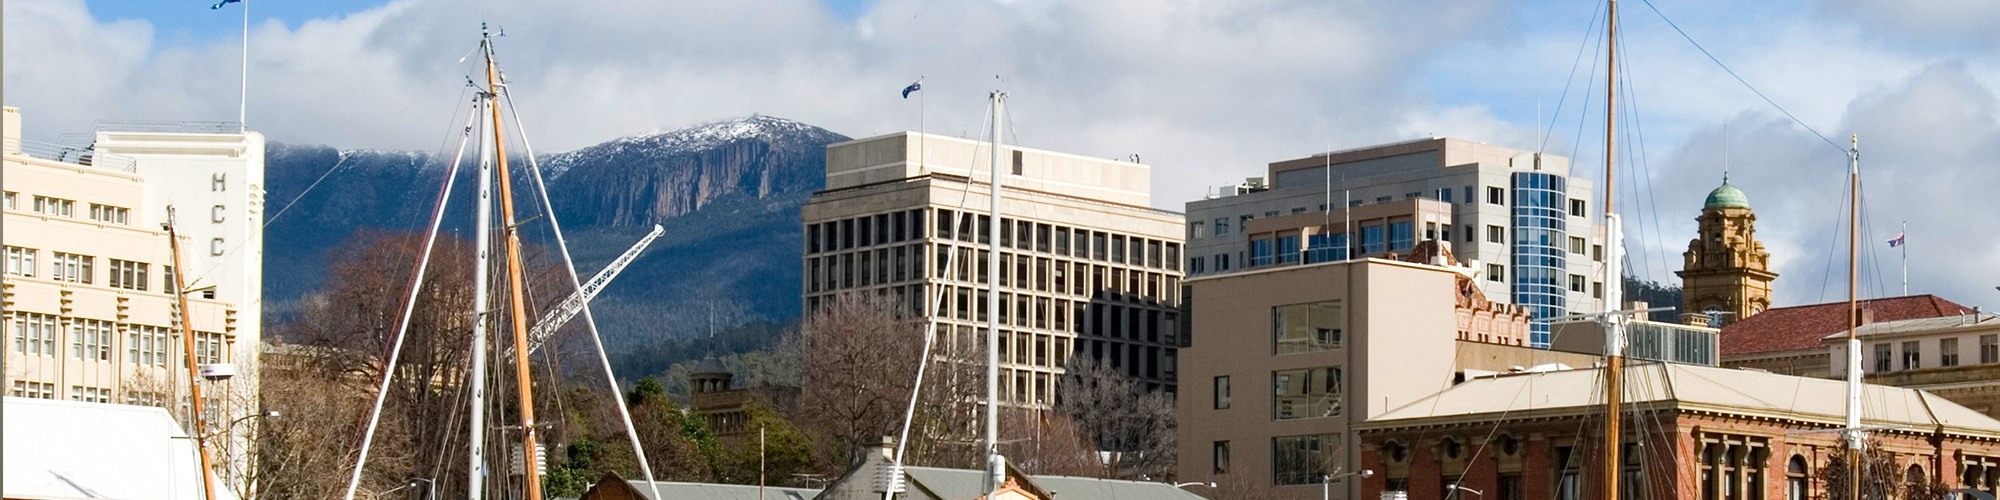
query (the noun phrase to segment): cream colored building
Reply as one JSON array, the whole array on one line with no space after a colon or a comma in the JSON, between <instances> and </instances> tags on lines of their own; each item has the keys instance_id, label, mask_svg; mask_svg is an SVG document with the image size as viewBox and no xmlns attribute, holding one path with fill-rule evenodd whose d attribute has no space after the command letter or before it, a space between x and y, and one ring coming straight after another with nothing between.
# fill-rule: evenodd
<instances>
[{"instance_id":1,"label":"cream colored building","mask_svg":"<svg viewBox=\"0 0 2000 500\"><path fill-rule=\"evenodd\" d=\"M1991 416L2000 415L2000 317L1983 311L1965 314L1865 324L1856 330L1863 344L1862 363L1865 379L1872 383L1925 390ZM1845 377L1845 331L1825 336L1823 343L1829 353L1828 371L1834 378Z\"/></svg>"},{"instance_id":2,"label":"cream colored building","mask_svg":"<svg viewBox=\"0 0 2000 500\"><path fill-rule=\"evenodd\" d=\"M1011 161L1002 202L1000 279L1002 331L1002 401L1029 406L1053 405L1056 385L1071 358L1087 356L1146 382L1150 389L1174 391L1179 338L1183 216L1150 208L1151 168L1145 164L1007 146L1002 154ZM855 291L900 297L917 314L941 322L939 350L984 345L989 214L989 144L907 131L828 145L825 188L801 209L805 228L803 296L808 314L834 294Z\"/></svg>"},{"instance_id":3,"label":"cream colored building","mask_svg":"<svg viewBox=\"0 0 2000 500\"><path fill-rule=\"evenodd\" d=\"M165 406L185 423L188 385L177 306L171 283L173 260L164 224L167 203L213 205L230 203L188 194L186 176L198 175L205 189L213 171L253 171L261 181L263 139L255 133L157 135L150 148L119 146L100 131L93 147L75 148L22 140L19 109L5 108L5 252L4 301L7 344L5 383L9 396ZM237 438L218 445L222 457L243 448L253 422L230 426L229 422L258 411L255 373L260 336L255 283L261 282L261 246L233 267L211 254L205 241L219 236L203 222L216 215L260 227L260 213L185 207L180 218L182 257L190 274L203 274L189 300L197 364L232 364L239 375L229 380L206 383L208 432L231 432ZM217 470L226 481L245 468L248 461L236 461ZM212 167L193 172L185 170L190 163L205 163ZM234 148L216 146L225 135L233 138Z\"/></svg>"}]
</instances>

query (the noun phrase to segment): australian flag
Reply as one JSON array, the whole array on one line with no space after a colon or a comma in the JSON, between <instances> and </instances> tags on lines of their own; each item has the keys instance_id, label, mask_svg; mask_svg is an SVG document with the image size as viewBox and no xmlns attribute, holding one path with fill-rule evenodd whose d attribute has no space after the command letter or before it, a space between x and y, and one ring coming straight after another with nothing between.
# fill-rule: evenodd
<instances>
[{"instance_id":1,"label":"australian flag","mask_svg":"<svg viewBox=\"0 0 2000 500\"><path fill-rule=\"evenodd\" d=\"M1905 233L1900 232L1897 236L1886 241L1891 248L1901 246L1906 243L1905 237Z\"/></svg>"},{"instance_id":2,"label":"australian flag","mask_svg":"<svg viewBox=\"0 0 2000 500\"><path fill-rule=\"evenodd\" d=\"M918 91L922 89L921 79L902 89L902 96L905 100L910 94Z\"/></svg>"},{"instance_id":3,"label":"australian flag","mask_svg":"<svg viewBox=\"0 0 2000 500\"><path fill-rule=\"evenodd\" d=\"M221 0L221 1L211 6L211 10L216 10L221 8L226 5L232 3L238 3L244 0Z\"/></svg>"}]
</instances>

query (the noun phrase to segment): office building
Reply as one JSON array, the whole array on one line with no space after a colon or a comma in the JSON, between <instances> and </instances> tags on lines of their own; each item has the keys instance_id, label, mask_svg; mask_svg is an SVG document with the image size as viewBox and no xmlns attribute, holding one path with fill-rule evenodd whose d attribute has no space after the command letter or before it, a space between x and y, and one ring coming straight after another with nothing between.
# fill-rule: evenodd
<instances>
[{"instance_id":1,"label":"office building","mask_svg":"<svg viewBox=\"0 0 2000 500\"><path fill-rule=\"evenodd\" d=\"M1738 500L1828 498L1828 465L1844 452L1841 433L1828 431L1844 426L1845 382L1667 362L1627 366L1623 399L1628 437L1620 459L1621 498ZM1360 498L1459 499L1480 498L1498 500L1603 498L1603 405L1601 368L1492 376L1471 380L1358 424L1360 467L1379 472L1361 481ZM2000 465L2000 421L1937 396L1914 389L1867 385L1862 392L1872 447L1888 453L1895 491L1910 482L1993 491Z\"/></svg>"},{"instance_id":2,"label":"office building","mask_svg":"<svg viewBox=\"0 0 2000 500\"><path fill-rule=\"evenodd\" d=\"M1191 343L1180 355L1184 384L1177 400L1178 480L1248 485L1258 494L1289 498L1319 498L1322 477L1359 464L1349 426L1445 389L1454 381L1459 340L1453 291L1462 274L1452 268L1378 259L1358 259L1212 275L1189 279L1192 327ZM1350 478L1331 485L1336 498L1354 498L1358 490ZM1526 316L1520 315L1518 329L1525 330Z\"/></svg>"},{"instance_id":3,"label":"office building","mask_svg":"<svg viewBox=\"0 0 2000 500\"><path fill-rule=\"evenodd\" d=\"M1861 326L1856 333L1862 342L1862 366L1865 380L1872 383L1923 390L2000 419L2000 316L1983 312L1972 312L1966 314L1874 323ZM1838 332L1825 337L1822 342L1828 353L1830 377L1845 378L1846 332Z\"/></svg>"},{"instance_id":4,"label":"office building","mask_svg":"<svg viewBox=\"0 0 2000 500\"><path fill-rule=\"evenodd\" d=\"M1180 214L1150 208L1151 168L1144 164L1006 146L1002 154L1008 161L1000 225L1001 263L996 273L1002 289L998 314L1002 323L1002 400L1018 406L1052 405L1056 385L1071 357L1087 357L1144 381L1148 389L1175 390L1184 220ZM836 293L873 293L900 298L911 310L939 324L940 349L984 345L987 311L990 144L908 131L828 145L825 186L801 209L805 228L803 301L808 315Z\"/></svg>"},{"instance_id":5,"label":"office building","mask_svg":"<svg viewBox=\"0 0 2000 500\"><path fill-rule=\"evenodd\" d=\"M1341 260L1407 251L1422 240L1453 242L1452 250L1482 273L1482 289L1490 301L1527 307L1538 321L1531 325L1531 344L1544 348L1549 342L1549 326L1542 320L1574 312L1601 311L1603 238L1594 189L1586 182L1572 182L1568 159L1450 138L1432 138L1328 153L1270 163L1266 177L1255 178L1206 199L1188 203L1188 267L1191 276L1215 275L1290 263L1293 255L1300 260ZM1300 234L1273 233L1271 252L1243 233L1286 226Z\"/></svg>"},{"instance_id":6,"label":"office building","mask_svg":"<svg viewBox=\"0 0 2000 500\"><path fill-rule=\"evenodd\" d=\"M233 450L244 450L254 421L224 425L256 411L261 269L261 211L262 136L228 125L229 132L96 132L91 146L71 147L22 140L20 110L8 106L5 115L5 250L7 254L4 302L9 344L6 379L8 394L24 397L164 406L186 422L187 376L179 315L172 282L174 263L166 231L167 207L176 206L184 271L190 282L189 306L197 364L233 366L236 375L226 381L204 382L209 432L228 431ZM224 480L243 479L229 472L247 470L247 454L235 454L236 465L219 468ZM163 131L199 125L150 126Z\"/></svg>"}]
</instances>

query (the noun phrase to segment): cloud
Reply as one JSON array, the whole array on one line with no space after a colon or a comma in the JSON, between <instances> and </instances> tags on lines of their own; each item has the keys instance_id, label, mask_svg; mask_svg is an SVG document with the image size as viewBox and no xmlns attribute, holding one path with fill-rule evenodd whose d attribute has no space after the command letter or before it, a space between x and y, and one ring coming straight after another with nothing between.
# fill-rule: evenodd
<instances>
[{"instance_id":1,"label":"cloud","mask_svg":"<svg viewBox=\"0 0 2000 500\"><path fill-rule=\"evenodd\" d=\"M1970 304L1991 301L2000 273L2000 211L1981 206L2000 183L2000 171L1992 167L2000 154L2000 94L1979 80L1961 63L1941 61L1904 74L1893 84L1865 91L1851 100L1836 130L1855 130L1861 139L1864 206L1862 297L1901 294L1901 254L1884 243L1908 220L1911 293L1933 293ZM1767 112L1748 112L1728 119L1730 182L1745 191L1756 211L1758 237L1766 242L1780 277L1775 286L1779 304L1802 304L1845 299L1846 289L1846 214L1838 209L1846 202L1847 162L1844 154L1780 116ZM1723 123L1699 129L1664 157L1654 188L1659 203L1661 236L1647 243L1654 259L1664 258L1674 270L1695 228L1693 219L1706 192L1718 184L1722 168Z\"/></svg>"},{"instance_id":2,"label":"cloud","mask_svg":"<svg viewBox=\"0 0 2000 500\"><path fill-rule=\"evenodd\" d=\"M1588 12L1567 4L1468 2L1052 0L979 1L881 0L857 16L838 15L816 0L589 2L398 0L384 6L289 26L274 21L253 26L249 123L275 140L361 148L435 149L445 137L478 59L459 60L476 47L480 19L508 32L497 41L502 62L539 151L562 151L640 132L756 113L794 118L858 137L916 128L947 135L979 135L988 90L1008 89L1011 138L1027 146L1104 157L1138 154L1156 168L1155 205L1173 211L1215 186L1262 174L1267 163L1321 151L1440 134L1527 149L1543 134L1581 41ZM1718 9L1665 7L1676 22L1781 104L1829 135L1861 131L1867 151L1874 236L1910 218L1913 288L1976 303L2000 280L1966 270L2000 269L1993 211L1974 207L1998 181L1982 159L1999 157L1990 36L1994 16L1960 11L1898 8L1858 0L1807 9L1734 4ZM1633 176L1635 227L1647 277L1671 280L1703 197L1720 176L1722 126L1728 125L1736 182L1750 194L1781 273L1781 303L1818 299L1844 164L1841 155L1771 110L1645 10L1629 8L1625 18L1631 78L1651 152ZM49 139L102 119L229 120L236 114L238 47L231 36L215 41L162 40L145 21L93 18L80 0L17 0L4 3L7 103L24 107L29 138ZM1551 152L1579 151L1574 164L1594 165L1600 131L1576 132L1579 110L1587 75L1581 75L1549 141ZM1879 41L1888 33L1918 33L1928 22L1981 48L1940 54L1927 43ZM896 92L920 75L926 78L923 93L904 101Z\"/></svg>"}]
</instances>

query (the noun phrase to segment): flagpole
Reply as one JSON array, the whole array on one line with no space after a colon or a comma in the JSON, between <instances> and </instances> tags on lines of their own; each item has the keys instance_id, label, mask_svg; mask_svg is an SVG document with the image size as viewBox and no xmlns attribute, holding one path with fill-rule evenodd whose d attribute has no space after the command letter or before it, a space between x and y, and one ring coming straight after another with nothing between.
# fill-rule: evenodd
<instances>
[{"instance_id":1,"label":"flagpole","mask_svg":"<svg viewBox=\"0 0 2000 500\"><path fill-rule=\"evenodd\" d=\"M1901 229L1899 232L1899 241L1897 246L1900 248L1902 260L1903 288L1902 296L1909 296L1909 290L1907 250L1907 221L1903 221Z\"/></svg>"},{"instance_id":2,"label":"flagpole","mask_svg":"<svg viewBox=\"0 0 2000 500\"><path fill-rule=\"evenodd\" d=\"M243 0L242 29L243 29L240 84L239 109L239 133L247 131L247 90L248 40L249 0Z\"/></svg>"}]
</instances>

